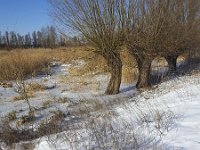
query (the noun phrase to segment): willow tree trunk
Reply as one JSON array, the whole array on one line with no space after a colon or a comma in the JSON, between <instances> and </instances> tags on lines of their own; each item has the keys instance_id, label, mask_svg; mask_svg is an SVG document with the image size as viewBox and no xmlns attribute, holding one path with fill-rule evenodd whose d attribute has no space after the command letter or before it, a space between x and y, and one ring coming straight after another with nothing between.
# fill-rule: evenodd
<instances>
[{"instance_id":1,"label":"willow tree trunk","mask_svg":"<svg viewBox=\"0 0 200 150\"><path fill-rule=\"evenodd\" d=\"M150 79L150 74L151 64L151 60L145 60L141 61L137 61L138 64L139 74L138 80L136 86L138 89L143 88L149 88L151 86Z\"/></svg>"},{"instance_id":2,"label":"willow tree trunk","mask_svg":"<svg viewBox=\"0 0 200 150\"><path fill-rule=\"evenodd\" d=\"M119 55L115 55L114 60L113 57L107 57L107 65L108 65L110 70L111 76L109 83L106 90L105 94L111 95L118 94L120 91L121 80L122 74L122 62Z\"/></svg>"},{"instance_id":3,"label":"willow tree trunk","mask_svg":"<svg viewBox=\"0 0 200 150\"><path fill-rule=\"evenodd\" d=\"M164 58L167 60L169 69L169 72L175 72L177 69L177 57L179 56L168 56Z\"/></svg>"}]
</instances>

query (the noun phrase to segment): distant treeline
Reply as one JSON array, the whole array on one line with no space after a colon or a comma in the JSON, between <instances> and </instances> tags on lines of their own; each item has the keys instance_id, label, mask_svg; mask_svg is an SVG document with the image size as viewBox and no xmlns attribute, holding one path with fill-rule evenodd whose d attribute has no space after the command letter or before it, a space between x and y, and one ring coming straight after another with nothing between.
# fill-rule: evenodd
<instances>
[{"instance_id":1,"label":"distant treeline","mask_svg":"<svg viewBox=\"0 0 200 150\"><path fill-rule=\"evenodd\" d=\"M44 27L39 31L35 31L31 33L28 33L24 35L20 35L20 34L13 31L9 32L9 31L4 32L6 33L2 33L0 30L0 49L6 49L25 48L53 48L67 46L74 46L81 45L84 43L82 38L78 37L79 36L70 37L60 34L57 33L55 27L51 26L46 26L48 27Z\"/></svg>"}]
</instances>

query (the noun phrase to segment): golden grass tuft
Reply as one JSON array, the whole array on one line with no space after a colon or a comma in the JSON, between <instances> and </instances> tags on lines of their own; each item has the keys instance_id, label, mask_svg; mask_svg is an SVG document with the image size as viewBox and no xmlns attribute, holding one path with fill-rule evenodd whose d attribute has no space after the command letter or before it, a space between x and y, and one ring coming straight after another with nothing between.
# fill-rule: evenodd
<instances>
[{"instance_id":1,"label":"golden grass tuft","mask_svg":"<svg viewBox=\"0 0 200 150\"><path fill-rule=\"evenodd\" d=\"M1 84L0 82L0 87L7 88L12 88L13 86L13 84L8 82L2 82Z\"/></svg>"},{"instance_id":2,"label":"golden grass tuft","mask_svg":"<svg viewBox=\"0 0 200 150\"><path fill-rule=\"evenodd\" d=\"M25 100L26 98L24 94L21 94L18 96L13 97L13 101L16 101ZM36 96L32 93L34 92L28 92L27 95L28 99L35 97Z\"/></svg>"},{"instance_id":3,"label":"golden grass tuft","mask_svg":"<svg viewBox=\"0 0 200 150\"><path fill-rule=\"evenodd\" d=\"M48 100L42 103L43 108L49 108L53 102L50 100Z\"/></svg>"},{"instance_id":4,"label":"golden grass tuft","mask_svg":"<svg viewBox=\"0 0 200 150\"><path fill-rule=\"evenodd\" d=\"M44 91L45 90L45 86L41 84L37 83L30 83L29 85L28 83L27 91L34 91L35 92L40 91Z\"/></svg>"}]
</instances>

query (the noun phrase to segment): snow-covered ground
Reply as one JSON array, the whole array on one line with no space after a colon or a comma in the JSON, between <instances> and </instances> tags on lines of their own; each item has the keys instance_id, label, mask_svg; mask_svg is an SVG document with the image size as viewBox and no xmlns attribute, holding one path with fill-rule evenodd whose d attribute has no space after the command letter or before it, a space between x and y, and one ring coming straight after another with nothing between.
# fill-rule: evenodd
<instances>
[{"instance_id":1,"label":"snow-covered ground","mask_svg":"<svg viewBox=\"0 0 200 150\"><path fill-rule=\"evenodd\" d=\"M78 61L75 61L70 64L66 64L52 63L51 75L41 75L25 80L27 85L32 84L36 84L44 86L45 90L37 91L33 93L34 95L30 100L31 106L39 109L46 101L52 102L52 105L56 105L58 107L64 107L60 104L56 103L57 100L62 99L66 99L65 105L71 105L68 103L77 103L81 100L86 100L84 99L90 100L97 99L101 100L121 98L129 96L133 96L135 94L134 89L134 84L130 84L128 85L122 84L121 90L121 94L113 96L105 96L104 93L105 88L110 76L106 73L107 74L100 74L84 76L71 76L69 72L69 67L83 67L85 63L82 59ZM0 116L3 117L7 114L12 111L22 112L28 109L27 103L23 99L15 101L14 98L20 95L16 92L19 87L17 83L13 81L13 87L4 88L0 86ZM55 106L52 107L55 108Z\"/></svg>"},{"instance_id":2,"label":"snow-covered ground","mask_svg":"<svg viewBox=\"0 0 200 150\"><path fill-rule=\"evenodd\" d=\"M131 123L135 123L135 118L139 117L142 118L146 115L146 119L149 119L150 125L157 126L156 124L158 117L156 113L160 113L161 117L163 115L164 120L160 122L162 137L162 142L166 144L173 149L189 149L187 150L194 149L200 149L200 88L200 81L199 74L195 76L187 76L176 78L170 81L161 84L156 90L152 91L145 92L139 95L133 100L137 102L128 102L124 108L120 106L115 109L120 115L121 119ZM157 132L154 128L151 132Z\"/></svg>"},{"instance_id":3,"label":"snow-covered ground","mask_svg":"<svg viewBox=\"0 0 200 150\"><path fill-rule=\"evenodd\" d=\"M34 123L34 126L39 126L41 122L47 118L52 116L55 111L60 110L66 114L70 113L64 120L69 120L79 116L82 120L77 123L76 127L47 136L31 141L23 142L16 144L16 149L22 149L21 145L28 143L32 143L35 149L45 150L52 149L89 149L96 148L103 144L108 149L118 148L127 149L139 148L140 149L179 149L181 150L200 149L200 74L198 73L188 76L178 77L162 83L156 88L150 91L146 91L141 93L135 90L134 83L128 85L122 83L120 95L108 96L103 95L104 90L109 78L109 74L93 74L86 76L71 76L69 72L69 67L81 67L85 65L85 61L77 61L70 64L52 64L52 76L46 75L38 76L34 78L26 80L26 83L38 83L45 86L45 90L39 91L34 93L34 97L29 99L32 107L36 108L36 112L37 119ZM0 116L3 118L11 112L16 111L17 119L28 113L28 105L24 100L14 101L13 98L19 94L15 92L17 87L13 82L14 87L8 88L0 87ZM82 110L82 114L74 114L74 109L78 109ZM87 114L81 107L86 107L90 112ZM96 107L91 110L87 107ZM97 144L97 139L102 142ZM109 138L102 137L102 135L107 137Z\"/></svg>"}]
</instances>

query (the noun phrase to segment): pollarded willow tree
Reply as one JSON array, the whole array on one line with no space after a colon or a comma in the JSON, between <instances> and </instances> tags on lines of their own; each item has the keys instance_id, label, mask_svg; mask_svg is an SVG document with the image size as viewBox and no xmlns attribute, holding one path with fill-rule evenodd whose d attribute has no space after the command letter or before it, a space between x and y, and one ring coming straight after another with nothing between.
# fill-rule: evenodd
<instances>
[{"instance_id":1,"label":"pollarded willow tree","mask_svg":"<svg viewBox=\"0 0 200 150\"><path fill-rule=\"evenodd\" d=\"M123 29L124 31L125 5L125 0L49 0L52 7L52 15L53 17L59 25L62 25L62 28L69 28L82 34L87 40L95 49L94 52L102 56L105 60L110 69L111 77L105 94L115 94L119 93L120 83L121 85L122 63L120 57L120 53L119 51L124 39L124 34Z\"/></svg>"},{"instance_id":2,"label":"pollarded willow tree","mask_svg":"<svg viewBox=\"0 0 200 150\"><path fill-rule=\"evenodd\" d=\"M197 30L199 27L197 16L193 14L197 12L197 0L195 4L193 0L178 0L180 1L163 0L139 0L141 1L134 0L130 0L134 7L129 10L128 24L127 41L128 48L131 54L135 56L138 64L139 74L139 79L136 86L139 88L143 88L151 86L150 79L150 73L151 63L154 58L160 56L167 58L170 68L173 66L173 57L177 56L187 50L192 48L198 39L199 31ZM182 4L186 5L185 3L186 1L189 3L188 7L181 5ZM187 12L187 16L185 13L182 12ZM196 6L191 6L196 4Z\"/></svg>"},{"instance_id":3,"label":"pollarded willow tree","mask_svg":"<svg viewBox=\"0 0 200 150\"><path fill-rule=\"evenodd\" d=\"M176 71L177 63L177 57L182 54L184 53L188 53L188 54L194 50L199 48L200 32L200 14L199 16L200 10L200 1L198 0L178 0L180 1L175 1L174 4L173 9L171 9L171 11L174 15L173 21L175 25L171 29L172 33L167 37L172 40L170 48L169 53L164 56L166 59L168 63L170 71Z\"/></svg>"},{"instance_id":4,"label":"pollarded willow tree","mask_svg":"<svg viewBox=\"0 0 200 150\"><path fill-rule=\"evenodd\" d=\"M129 52L136 58L138 66L139 72L139 78L136 87L139 88L143 88L150 87L150 73L151 63L154 58L158 56L164 55L168 52L171 41L171 38L169 41L168 35L172 34L171 28L172 28L174 24L173 19L174 15L171 13L171 9L175 3L173 1L161 0L139 0L141 1L134 0L130 0L133 7L129 11L129 15L128 19L129 24L127 24L128 31L127 34L127 43Z\"/></svg>"}]
</instances>

